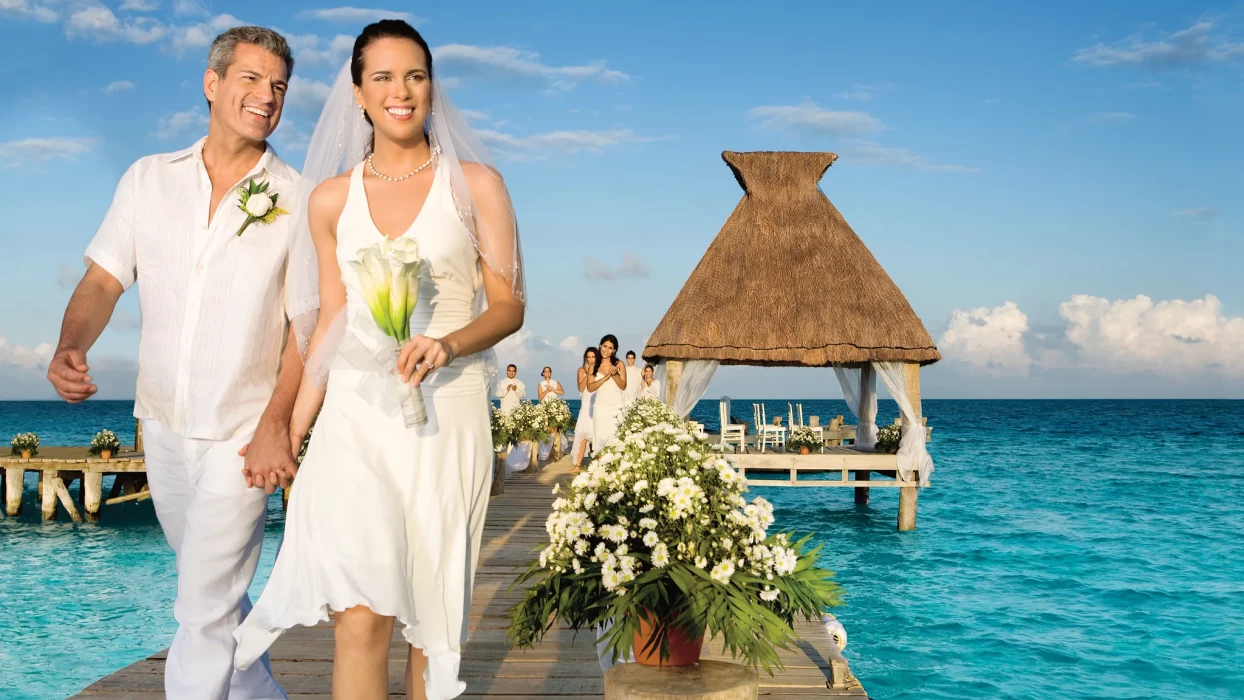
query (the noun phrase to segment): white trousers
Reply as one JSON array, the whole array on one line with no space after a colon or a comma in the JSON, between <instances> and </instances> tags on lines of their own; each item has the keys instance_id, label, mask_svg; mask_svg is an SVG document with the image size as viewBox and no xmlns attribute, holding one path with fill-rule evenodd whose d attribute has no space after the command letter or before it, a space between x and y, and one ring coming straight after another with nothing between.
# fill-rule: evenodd
<instances>
[{"instance_id":1,"label":"white trousers","mask_svg":"<svg viewBox=\"0 0 1244 700\"><path fill-rule=\"evenodd\" d=\"M247 670L235 673L233 661L236 643L232 634L252 607L247 591L256 570L262 547L267 498L264 490L248 488L241 472L245 460L236 453L251 439L252 430L228 441L191 439L175 433L154 420L143 420L146 470L153 503L167 541L176 554L178 588L173 614L179 625L165 665L165 691L170 700L270 700L287 698L272 676L267 655Z\"/></svg>"}]
</instances>

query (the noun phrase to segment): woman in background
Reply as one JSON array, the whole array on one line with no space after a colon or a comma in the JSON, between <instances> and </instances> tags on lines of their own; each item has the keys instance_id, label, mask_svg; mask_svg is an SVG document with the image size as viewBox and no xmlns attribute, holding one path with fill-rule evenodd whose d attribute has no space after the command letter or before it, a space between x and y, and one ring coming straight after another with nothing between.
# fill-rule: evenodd
<instances>
[{"instance_id":1,"label":"woman in background","mask_svg":"<svg viewBox=\"0 0 1244 700\"><path fill-rule=\"evenodd\" d=\"M542 372L543 379L538 386L538 400L542 402L547 398L551 396L564 396L564 390L559 382L552 379L552 372L551 367L545 366Z\"/></svg>"},{"instance_id":2,"label":"woman in background","mask_svg":"<svg viewBox=\"0 0 1244 700\"><path fill-rule=\"evenodd\" d=\"M641 383L640 396L660 400L660 389L656 383L654 377L654 368L651 364L644 367Z\"/></svg>"},{"instance_id":3,"label":"woman in background","mask_svg":"<svg viewBox=\"0 0 1244 700\"><path fill-rule=\"evenodd\" d=\"M573 451L572 462L574 466L570 473L576 473L580 471L583 459L591 442L593 430L592 412L593 404L593 392L587 388L588 383L595 374L598 363L598 352L596 347L589 347L584 351L583 364L577 371L577 384L581 394L581 402L574 432L575 443Z\"/></svg>"},{"instance_id":4,"label":"woman in background","mask_svg":"<svg viewBox=\"0 0 1244 700\"><path fill-rule=\"evenodd\" d=\"M607 334L601 340L599 347L599 365L592 381L588 382L588 389L595 393L593 412L593 434L592 441L594 450L600 451L614 437L625 402L625 391L627 387L627 375L624 364L616 356L618 345L617 337Z\"/></svg>"}]
</instances>

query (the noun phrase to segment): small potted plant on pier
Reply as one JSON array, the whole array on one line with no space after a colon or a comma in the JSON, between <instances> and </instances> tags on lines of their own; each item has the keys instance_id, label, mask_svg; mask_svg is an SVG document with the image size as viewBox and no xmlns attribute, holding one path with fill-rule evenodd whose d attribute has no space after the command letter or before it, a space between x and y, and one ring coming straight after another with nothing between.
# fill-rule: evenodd
<instances>
[{"instance_id":1,"label":"small potted plant on pier","mask_svg":"<svg viewBox=\"0 0 1244 700\"><path fill-rule=\"evenodd\" d=\"M675 416L676 422L660 423L618 435L555 502L546 526L550 541L514 584L531 583L520 602L511 607L508 641L517 647L532 647L559 620L574 630L608 629L599 638L614 661L634 652L637 662L653 665L676 666L696 663L705 633L722 637L730 655L769 672L781 663L776 650L798 642L792 626L796 618L820 621L826 608L840 604L841 590L831 579L833 573L815 566L819 548L807 547L809 536L797 539L789 533L769 534L773 507L761 497L746 501L747 483ZM644 422L634 407L623 420L624 425Z\"/></svg>"},{"instance_id":2,"label":"small potted plant on pier","mask_svg":"<svg viewBox=\"0 0 1244 700\"><path fill-rule=\"evenodd\" d=\"M901 427L897 425L889 425L883 427L878 430L877 441L874 451L894 454L898 452L901 439Z\"/></svg>"},{"instance_id":3,"label":"small potted plant on pier","mask_svg":"<svg viewBox=\"0 0 1244 700\"><path fill-rule=\"evenodd\" d=\"M817 433L808 426L799 426L794 428L786 445L790 451L796 451L804 455L808 454L814 450L821 450L824 443Z\"/></svg>"},{"instance_id":4,"label":"small potted plant on pier","mask_svg":"<svg viewBox=\"0 0 1244 700\"><path fill-rule=\"evenodd\" d=\"M108 460L115 454L120 451L120 441L112 430L101 430L93 437L90 447L89 454L93 456L97 456L104 460Z\"/></svg>"},{"instance_id":5,"label":"small potted plant on pier","mask_svg":"<svg viewBox=\"0 0 1244 700\"><path fill-rule=\"evenodd\" d=\"M19 456L23 459L30 459L38 454L39 439L36 433L31 432L15 434L11 442L11 455Z\"/></svg>"}]
</instances>

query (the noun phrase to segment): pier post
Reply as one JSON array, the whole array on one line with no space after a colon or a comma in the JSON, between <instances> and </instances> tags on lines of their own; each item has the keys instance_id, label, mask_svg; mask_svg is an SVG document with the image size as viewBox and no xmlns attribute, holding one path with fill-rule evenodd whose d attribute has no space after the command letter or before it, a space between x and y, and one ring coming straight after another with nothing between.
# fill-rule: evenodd
<instances>
[{"instance_id":1,"label":"pier post","mask_svg":"<svg viewBox=\"0 0 1244 700\"><path fill-rule=\"evenodd\" d=\"M87 522L98 522L100 517L100 508L102 493L102 481L103 473L98 471L84 471L81 487L84 515Z\"/></svg>"},{"instance_id":2,"label":"pier post","mask_svg":"<svg viewBox=\"0 0 1244 700\"><path fill-rule=\"evenodd\" d=\"M45 470L42 471L41 486L41 491L42 521L55 521L57 504L57 496L55 484L57 479L57 469Z\"/></svg>"},{"instance_id":3,"label":"pier post","mask_svg":"<svg viewBox=\"0 0 1244 700\"><path fill-rule=\"evenodd\" d=\"M7 516L14 517L20 516L24 489L25 468L10 467L5 469L6 474L5 495L5 511Z\"/></svg>"},{"instance_id":4,"label":"pier post","mask_svg":"<svg viewBox=\"0 0 1244 700\"><path fill-rule=\"evenodd\" d=\"M913 485L909 487L900 487L898 526L898 531L910 531L916 529L916 521L918 497L918 487ZM904 430L916 430L923 431L921 418L922 412L920 394L920 364L913 362L905 366L905 381L908 398L916 415L915 425L905 426ZM913 479L918 479L919 475L913 473Z\"/></svg>"},{"instance_id":5,"label":"pier post","mask_svg":"<svg viewBox=\"0 0 1244 700\"><path fill-rule=\"evenodd\" d=\"M867 505L870 501L870 487L854 487L854 503L858 505ZM867 470L859 470L855 472L855 481L871 481L871 471Z\"/></svg>"},{"instance_id":6,"label":"pier post","mask_svg":"<svg viewBox=\"0 0 1244 700\"><path fill-rule=\"evenodd\" d=\"M864 396L866 382L872 381L871 377L874 370L871 365L866 363L861 370L859 394L859 404L856 408L857 422L856 432L857 436L862 429L863 422L862 418L865 414L866 407ZM870 501L870 487L854 487L854 503L858 505L867 505ZM856 471L856 481L871 481L871 471ZM842 424L839 420L837 427L841 431Z\"/></svg>"}]
</instances>

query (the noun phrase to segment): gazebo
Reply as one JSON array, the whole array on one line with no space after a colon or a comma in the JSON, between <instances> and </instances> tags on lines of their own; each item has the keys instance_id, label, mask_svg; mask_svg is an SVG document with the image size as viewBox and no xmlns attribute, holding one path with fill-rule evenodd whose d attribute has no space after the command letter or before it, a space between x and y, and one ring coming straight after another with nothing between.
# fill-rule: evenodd
<instances>
[{"instance_id":1,"label":"gazebo","mask_svg":"<svg viewBox=\"0 0 1244 700\"><path fill-rule=\"evenodd\" d=\"M834 153L796 152L724 152L723 156L745 193L649 339L642 356L658 366L666 402L684 418L703 395L718 365L833 367L847 402L859 419L855 447L835 447L820 455L744 454L729 458L742 470L789 470L789 481L759 480L762 485L855 487L856 502L868 503L868 487L889 486L900 488L899 530L914 530L918 487L927 485L934 466L926 448L920 400L920 367L938 361L941 355L909 303L817 183L837 158ZM876 380L879 376L899 405L903 433L898 455L876 453ZM839 480L797 480L800 473L842 472ZM894 475L893 481L872 481L871 474Z\"/></svg>"}]
</instances>

